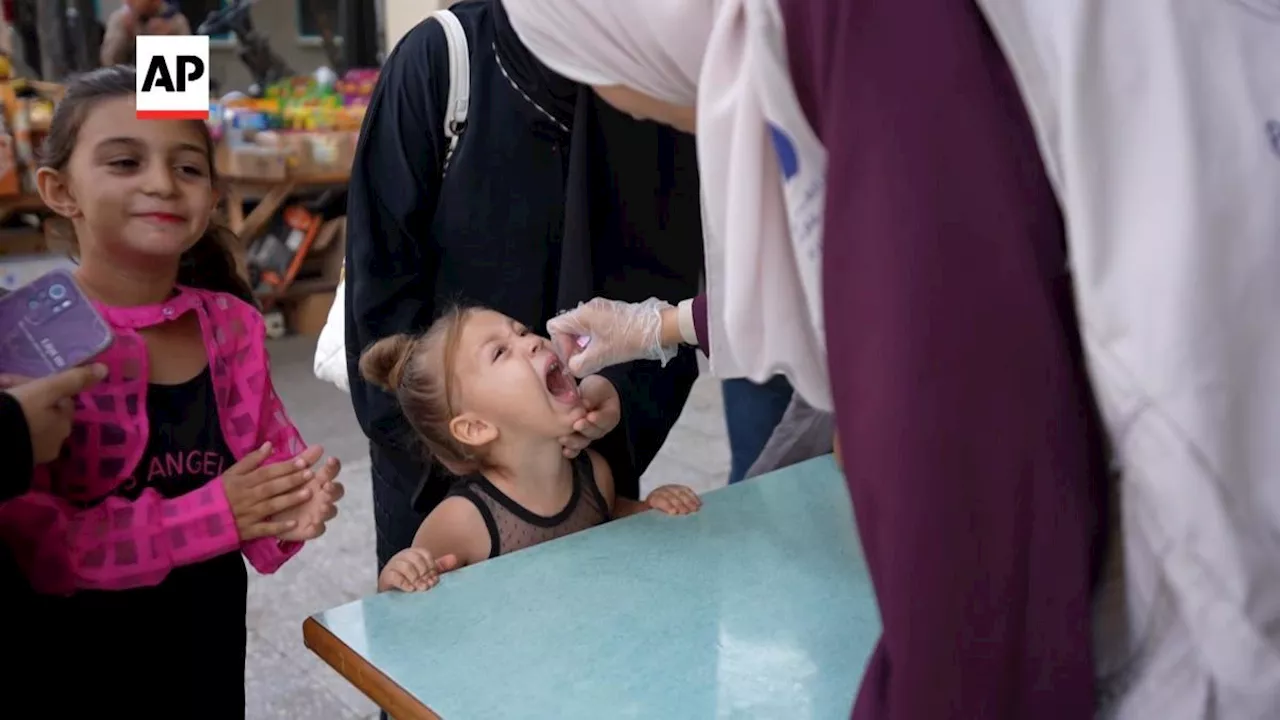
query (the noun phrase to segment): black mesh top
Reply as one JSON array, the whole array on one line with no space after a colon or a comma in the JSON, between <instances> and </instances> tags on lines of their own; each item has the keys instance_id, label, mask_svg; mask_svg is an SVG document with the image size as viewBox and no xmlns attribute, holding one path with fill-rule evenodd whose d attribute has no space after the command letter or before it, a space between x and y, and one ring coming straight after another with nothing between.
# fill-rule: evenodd
<instances>
[{"instance_id":1,"label":"black mesh top","mask_svg":"<svg viewBox=\"0 0 1280 720\"><path fill-rule=\"evenodd\" d=\"M591 459L585 451L572 460L573 490L564 508L552 516L539 515L520 505L482 476L475 476L457 480L449 495L466 498L474 504L484 520L490 535L491 545L490 558L522 549L593 527L611 519L607 504L597 486Z\"/></svg>"}]
</instances>

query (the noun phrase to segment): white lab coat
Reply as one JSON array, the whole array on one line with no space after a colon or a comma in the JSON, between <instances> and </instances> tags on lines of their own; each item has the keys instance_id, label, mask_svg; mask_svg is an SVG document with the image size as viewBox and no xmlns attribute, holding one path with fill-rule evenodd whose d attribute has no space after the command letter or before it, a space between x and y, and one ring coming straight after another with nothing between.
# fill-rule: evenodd
<instances>
[{"instance_id":1,"label":"white lab coat","mask_svg":"<svg viewBox=\"0 0 1280 720\"><path fill-rule=\"evenodd\" d=\"M1089 370L1120 468L1120 529L1111 579L1099 597L1097 631L1102 716L1134 720L1280 718L1280 0L978 0L1009 59L1033 119L1047 168L1064 212Z\"/></svg>"}]
</instances>

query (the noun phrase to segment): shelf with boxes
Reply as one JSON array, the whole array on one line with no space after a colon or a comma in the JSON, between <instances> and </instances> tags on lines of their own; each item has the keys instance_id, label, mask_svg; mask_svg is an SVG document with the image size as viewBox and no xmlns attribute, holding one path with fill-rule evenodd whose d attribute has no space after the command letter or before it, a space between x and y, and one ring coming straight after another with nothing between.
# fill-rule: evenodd
<instances>
[{"instance_id":1,"label":"shelf with boxes","mask_svg":"<svg viewBox=\"0 0 1280 720\"><path fill-rule=\"evenodd\" d=\"M210 130L219 141L217 164L227 186L226 223L240 237L244 248L243 267L268 311L280 308L290 319L289 325L299 334L318 334L338 283L345 244L345 191L365 110L377 78L377 70L352 70L340 78L323 68L312 75L287 79L268 88L261 99L232 95L211 106Z\"/></svg>"},{"instance_id":2,"label":"shelf with boxes","mask_svg":"<svg viewBox=\"0 0 1280 720\"><path fill-rule=\"evenodd\" d=\"M73 263L64 255L48 252L45 227L48 211L36 193L35 176L37 151L47 133L54 109L64 92L61 85L17 78L0 79L0 290L13 290L53 269L70 267Z\"/></svg>"}]
</instances>

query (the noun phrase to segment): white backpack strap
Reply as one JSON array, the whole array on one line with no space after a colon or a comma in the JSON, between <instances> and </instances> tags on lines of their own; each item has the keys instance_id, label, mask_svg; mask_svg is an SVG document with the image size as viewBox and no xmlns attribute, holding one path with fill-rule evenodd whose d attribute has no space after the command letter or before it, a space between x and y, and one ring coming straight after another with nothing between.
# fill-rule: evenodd
<instances>
[{"instance_id":1,"label":"white backpack strap","mask_svg":"<svg viewBox=\"0 0 1280 720\"><path fill-rule=\"evenodd\" d=\"M439 10L432 15L443 28L447 40L449 60L449 86L443 123L444 134L448 143L441 171L447 167L467 122L470 88L469 45L463 26L456 16L449 10ZM313 370L317 377L349 392L345 338L345 262L343 274L336 292L336 297L318 341ZM399 48L398 42L392 52Z\"/></svg>"},{"instance_id":2,"label":"white backpack strap","mask_svg":"<svg viewBox=\"0 0 1280 720\"><path fill-rule=\"evenodd\" d=\"M444 117L444 132L449 145L442 165L447 166L467 121L470 89L469 46L465 32L461 23L451 11L444 9L432 13L435 20L440 23L445 32L448 45L450 65L449 89Z\"/></svg>"},{"instance_id":3,"label":"white backpack strap","mask_svg":"<svg viewBox=\"0 0 1280 720\"><path fill-rule=\"evenodd\" d=\"M430 14L444 31L447 43L449 63L449 84L443 123L444 134L448 142L442 169L446 168L466 124L468 112L470 89L469 44L464 28L454 13L447 9L441 9ZM402 37L388 54L388 58L398 49L403 39Z\"/></svg>"}]
</instances>

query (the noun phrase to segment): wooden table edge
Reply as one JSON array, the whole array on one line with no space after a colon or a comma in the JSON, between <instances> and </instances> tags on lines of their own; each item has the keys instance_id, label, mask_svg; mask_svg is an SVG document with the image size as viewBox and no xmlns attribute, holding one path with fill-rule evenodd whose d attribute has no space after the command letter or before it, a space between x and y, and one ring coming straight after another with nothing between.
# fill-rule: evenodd
<instances>
[{"instance_id":1,"label":"wooden table edge","mask_svg":"<svg viewBox=\"0 0 1280 720\"><path fill-rule=\"evenodd\" d=\"M354 686L366 695L391 717L397 720L442 720L439 716L353 650L314 618L308 617L303 623L303 637L305 646L322 659Z\"/></svg>"}]
</instances>

